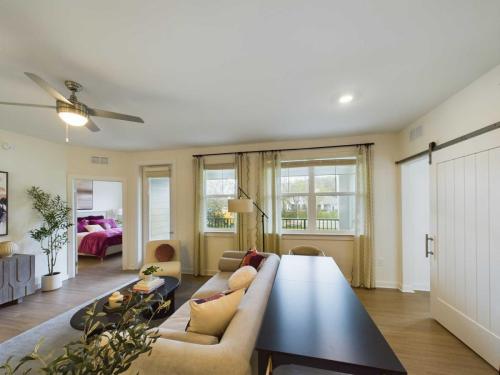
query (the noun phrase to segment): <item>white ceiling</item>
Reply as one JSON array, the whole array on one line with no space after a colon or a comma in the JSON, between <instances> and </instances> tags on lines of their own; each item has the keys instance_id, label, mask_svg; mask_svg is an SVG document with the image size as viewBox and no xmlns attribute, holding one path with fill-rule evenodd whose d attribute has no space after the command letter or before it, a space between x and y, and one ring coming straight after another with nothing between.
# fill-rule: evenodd
<instances>
[{"instance_id":1,"label":"white ceiling","mask_svg":"<svg viewBox=\"0 0 500 375\"><path fill-rule=\"evenodd\" d=\"M117 149L146 149L320 137L389 131L400 129L500 62L500 0L227 0L170 1L92 0L81 1L53 0L0 1L0 100L52 104L54 100L23 75L24 70L37 73L65 94L64 79L73 79L85 85L79 99L90 106L142 116L147 124L143 125L95 118L102 131L96 134L83 129L75 129L71 135L74 144ZM63 125L52 110L0 106L0 128L64 143ZM336 97L345 92L354 93L355 99L349 106L339 106Z\"/></svg>"}]
</instances>

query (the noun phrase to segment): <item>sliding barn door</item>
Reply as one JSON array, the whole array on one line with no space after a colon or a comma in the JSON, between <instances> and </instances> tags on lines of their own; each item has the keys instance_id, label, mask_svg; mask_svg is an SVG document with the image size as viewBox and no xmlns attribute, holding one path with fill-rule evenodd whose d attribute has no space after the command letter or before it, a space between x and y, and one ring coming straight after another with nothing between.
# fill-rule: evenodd
<instances>
[{"instance_id":1,"label":"sliding barn door","mask_svg":"<svg viewBox=\"0 0 500 375\"><path fill-rule=\"evenodd\" d=\"M500 134L496 131L469 140L439 151L433 154L433 163L431 169L431 218L433 231L429 245L434 252L431 258L431 307L433 317L498 370L500 366Z\"/></svg>"}]
</instances>

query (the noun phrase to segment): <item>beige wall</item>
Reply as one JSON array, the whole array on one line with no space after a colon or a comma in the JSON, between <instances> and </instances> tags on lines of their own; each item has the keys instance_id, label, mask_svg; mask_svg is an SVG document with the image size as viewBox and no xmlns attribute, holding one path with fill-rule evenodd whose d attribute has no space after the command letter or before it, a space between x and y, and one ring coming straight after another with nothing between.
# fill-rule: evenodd
<instances>
[{"instance_id":1,"label":"beige wall","mask_svg":"<svg viewBox=\"0 0 500 375\"><path fill-rule=\"evenodd\" d=\"M330 145L369 142L375 142L374 151L374 196L376 279L379 286L398 287L400 275L399 267L400 259L398 251L399 245L399 215L397 199L398 193L397 169L394 164L398 150L397 144L398 138L396 134L379 134L362 136L301 141L275 142L243 145L142 152L131 153L131 171L128 194L131 227L138 227L139 207L137 199L139 191L140 165L173 164L173 200L175 237L182 242L183 271L191 273L193 265L193 242L194 194L192 160L192 154L199 153L223 152ZM352 240L334 236L295 236L285 236L282 246L284 251L299 243L313 243L324 249L338 261L346 277L350 278L352 259ZM226 234L211 234L206 240L207 274L216 271L218 257L223 251L233 247L233 237ZM134 246L140 246L140 232L132 233Z\"/></svg>"},{"instance_id":2,"label":"beige wall","mask_svg":"<svg viewBox=\"0 0 500 375\"><path fill-rule=\"evenodd\" d=\"M500 65L494 68L435 108L427 114L423 116L400 132L400 158L405 157L423 150L427 149L429 142L435 141L439 144L491 124L500 121ZM423 135L413 141L409 141L410 130L422 125Z\"/></svg>"},{"instance_id":3,"label":"beige wall","mask_svg":"<svg viewBox=\"0 0 500 375\"><path fill-rule=\"evenodd\" d=\"M9 172L9 237L0 237L0 241L9 240L15 241L19 246L22 253L36 254L36 274L38 284L41 276L47 273L47 264L45 255L41 252L39 244L30 238L28 232L39 224L39 220L26 193L27 188L35 185L53 194L59 194L66 200L66 176L67 166L66 147L23 135L0 130L0 144L7 144L11 147L10 151L0 146L0 170ZM57 261L56 270L66 276L67 253L63 250L60 254Z\"/></svg>"},{"instance_id":4,"label":"beige wall","mask_svg":"<svg viewBox=\"0 0 500 375\"><path fill-rule=\"evenodd\" d=\"M66 191L71 192L71 180L75 178L90 177L123 181L125 198L124 213L125 224L124 235L126 245L124 263L127 268L136 268L140 263L142 250L140 210L140 170L143 165L171 164L173 168L173 224L174 236L182 241L183 272L192 272L193 256L193 238L194 197L192 153L252 150L329 145L351 143L374 142L374 170L376 279L379 286L395 287L399 285L399 266L398 242L399 220L397 202L397 177L394 162L397 155L397 134L374 135L301 141L275 142L255 144L128 153L61 145L2 131L0 139L17 145L14 151L0 151L0 170L9 170L11 181L11 238L22 243L25 252L36 251L37 247L27 237L26 233L36 223L25 219L33 217L24 195L24 189L34 183L66 197ZM346 277L350 278L352 259L352 238L340 236L308 236L291 235L283 237L282 252L300 243L309 243L321 247L338 262ZM214 234L207 237L207 274L216 271L218 258L223 251L233 247L233 236ZM96 165L91 163L90 156L105 156L109 158L109 165ZM63 273L67 272L66 251L58 262L58 266ZM43 257L37 257L37 272L41 275L44 269Z\"/></svg>"}]
</instances>

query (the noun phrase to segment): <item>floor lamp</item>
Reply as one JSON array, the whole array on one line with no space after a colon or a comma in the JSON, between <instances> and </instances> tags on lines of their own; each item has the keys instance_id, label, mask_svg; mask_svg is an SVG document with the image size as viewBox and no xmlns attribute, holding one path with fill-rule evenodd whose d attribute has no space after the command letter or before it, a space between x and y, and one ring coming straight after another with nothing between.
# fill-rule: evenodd
<instances>
[{"instance_id":1,"label":"floor lamp","mask_svg":"<svg viewBox=\"0 0 500 375\"><path fill-rule=\"evenodd\" d=\"M254 211L254 207L258 210L261 216L262 232L262 251L265 252L265 219L269 219L267 215L249 196L242 188L238 188L239 193L237 199L228 199L228 211L238 213L250 213Z\"/></svg>"}]
</instances>

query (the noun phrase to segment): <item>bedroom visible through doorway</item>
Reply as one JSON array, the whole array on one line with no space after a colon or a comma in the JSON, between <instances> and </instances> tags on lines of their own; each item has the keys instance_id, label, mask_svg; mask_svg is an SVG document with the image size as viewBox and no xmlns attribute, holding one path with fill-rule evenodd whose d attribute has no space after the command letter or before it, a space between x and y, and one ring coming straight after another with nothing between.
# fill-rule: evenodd
<instances>
[{"instance_id":1,"label":"bedroom visible through doorway","mask_svg":"<svg viewBox=\"0 0 500 375\"><path fill-rule=\"evenodd\" d=\"M74 229L76 250L75 275L81 274L93 267L106 267L122 269L123 241L123 182L81 178L74 180L74 206L75 210L74 221Z\"/></svg>"}]
</instances>

